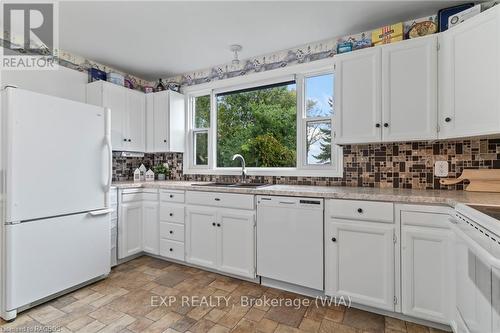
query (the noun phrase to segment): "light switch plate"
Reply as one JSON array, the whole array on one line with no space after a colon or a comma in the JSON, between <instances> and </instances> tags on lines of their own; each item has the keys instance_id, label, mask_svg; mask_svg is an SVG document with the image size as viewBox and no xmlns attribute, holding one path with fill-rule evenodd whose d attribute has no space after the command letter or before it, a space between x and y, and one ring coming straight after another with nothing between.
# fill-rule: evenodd
<instances>
[{"instance_id":1,"label":"light switch plate","mask_svg":"<svg viewBox=\"0 0 500 333\"><path fill-rule=\"evenodd\" d=\"M434 167L434 175L438 177L447 177L448 175L449 168L448 167L448 162L446 161L436 161Z\"/></svg>"}]
</instances>

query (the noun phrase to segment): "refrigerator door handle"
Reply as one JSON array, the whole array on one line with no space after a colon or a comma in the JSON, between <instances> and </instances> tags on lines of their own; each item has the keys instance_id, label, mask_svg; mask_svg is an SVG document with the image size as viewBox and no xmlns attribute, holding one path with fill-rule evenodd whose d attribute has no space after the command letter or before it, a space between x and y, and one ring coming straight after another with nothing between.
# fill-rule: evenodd
<instances>
[{"instance_id":1,"label":"refrigerator door handle","mask_svg":"<svg viewBox=\"0 0 500 333\"><path fill-rule=\"evenodd\" d=\"M111 132L111 111L109 108L105 108L105 141L107 149L108 155L108 177L106 185L106 192L109 192L111 187L112 179L112 153Z\"/></svg>"},{"instance_id":2,"label":"refrigerator door handle","mask_svg":"<svg viewBox=\"0 0 500 333\"><path fill-rule=\"evenodd\" d=\"M111 209L104 209L102 210L92 211L88 213L91 217L99 216L112 213L115 210Z\"/></svg>"},{"instance_id":3,"label":"refrigerator door handle","mask_svg":"<svg viewBox=\"0 0 500 333\"><path fill-rule=\"evenodd\" d=\"M106 137L106 141L105 141L107 149L108 154L108 158L107 165L108 163L108 168L107 173L108 171L106 186L106 192L109 192L111 187L112 179L112 149L111 142L109 138L110 137Z\"/></svg>"}]
</instances>

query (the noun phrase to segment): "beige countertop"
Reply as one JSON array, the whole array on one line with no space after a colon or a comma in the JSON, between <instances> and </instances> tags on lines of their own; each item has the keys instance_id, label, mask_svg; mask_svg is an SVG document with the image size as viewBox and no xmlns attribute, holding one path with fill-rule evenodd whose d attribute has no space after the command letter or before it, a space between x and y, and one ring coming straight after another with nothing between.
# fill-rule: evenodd
<instances>
[{"instance_id":1,"label":"beige countertop","mask_svg":"<svg viewBox=\"0 0 500 333\"><path fill-rule=\"evenodd\" d=\"M118 188L153 188L179 190L188 190L212 192L238 193L260 195L300 196L345 199L383 201L405 203L438 204L446 205L454 207L458 203L478 204L489 205L500 205L500 193L469 192L463 191L437 190L398 189L384 188L350 187L328 186L286 185L270 185L252 189L246 188L208 187L192 186L192 184L204 184L203 182L183 181L156 181L154 182L115 182L112 185Z\"/></svg>"}]
</instances>

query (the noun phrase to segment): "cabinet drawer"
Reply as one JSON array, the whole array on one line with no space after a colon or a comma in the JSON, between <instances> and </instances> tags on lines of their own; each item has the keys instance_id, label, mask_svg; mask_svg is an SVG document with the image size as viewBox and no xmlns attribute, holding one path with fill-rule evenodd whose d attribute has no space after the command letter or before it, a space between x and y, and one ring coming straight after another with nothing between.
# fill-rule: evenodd
<instances>
[{"instance_id":1,"label":"cabinet drawer","mask_svg":"<svg viewBox=\"0 0 500 333\"><path fill-rule=\"evenodd\" d=\"M183 205L175 204L161 203L160 206L160 219L161 221L165 221L184 224L184 207Z\"/></svg>"},{"instance_id":2,"label":"cabinet drawer","mask_svg":"<svg viewBox=\"0 0 500 333\"><path fill-rule=\"evenodd\" d=\"M179 224L164 222L160 222L160 238L163 239L175 240L176 241L184 242L184 226Z\"/></svg>"},{"instance_id":3,"label":"cabinet drawer","mask_svg":"<svg viewBox=\"0 0 500 333\"><path fill-rule=\"evenodd\" d=\"M356 200L342 200L332 199L327 201L326 206L327 218L337 218L372 221L380 222L393 223L394 221L394 211L393 203L385 202L366 201Z\"/></svg>"},{"instance_id":4,"label":"cabinet drawer","mask_svg":"<svg viewBox=\"0 0 500 333\"><path fill-rule=\"evenodd\" d=\"M449 215L445 214L431 213L425 212L405 211L401 211L401 224L404 225L422 226L426 227L445 228L449 228L450 223L449 220Z\"/></svg>"},{"instance_id":5,"label":"cabinet drawer","mask_svg":"<svg viewBox=\"0 0 500 333\"><path fill-rule=\"evenodd\" d=\"M147 200L148 201L157 201L158 199L158 194L157 190L153 189L126 189L128 190L123 190L121 197L121 202L123 203L130 202Z\"/></svg>"},{"instance_id":6,"label":"cabinet drawer","mask_svg":"<svg viewBox=\"0 0 500 333\"><path fill-rule=\"evenodd\" d=\"M160 239L160 256L161 256L178 260L184 261L184 243L182 242L174 241L172 240Z\"/></svg>"},{"instance_id":7,"label":"cabinet drawer","mask_svg":"<svg viewBox=\"0 0 500 333\"><path fill-rule=\"evenodd\" d=\"M168 202L183 203L184 203L184 192L182 191L161 190L160 190L160 201Z\"/></svg>"},{"instance_id":8,"label":"cabinet drawer","mask_svg":"<svg viewBox=\"0 0 500 333\"><path fill-rule=\"evenodd\" d=\"M255 208L254 199L253 195L240 194L222 193L209 192L195 191L186 191L186 202L190 204L232 208L253 210Z\"/></svg>"}]
</instances>

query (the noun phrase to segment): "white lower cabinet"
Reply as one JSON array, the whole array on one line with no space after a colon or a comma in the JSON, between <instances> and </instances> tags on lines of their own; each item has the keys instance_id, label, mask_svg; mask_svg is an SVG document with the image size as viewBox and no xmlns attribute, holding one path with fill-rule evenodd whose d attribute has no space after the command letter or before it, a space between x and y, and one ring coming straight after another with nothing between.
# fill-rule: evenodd
<instances>
[{"instance_id":1,"label":"white lower cabinet","mask_svg":"<svg viewBox=\"0 0 500 333\"><path fill-rule=\"evenodd\" d=\"M217 215L217 227L219 228L217 244L219 246L218 255L218 269L224 272L241 276L251 277L255 277L255 227L254 229L255 213L252 211L243 211L227 209L220 209Z\"/></svg>"},{"instance_id":2,"label":"white lower cabinet","mask_svg":"<svg viewBox=\"0 0 500 333\"><path fill-rule=\"evenodd\" d=\"M249 210L211 207L194 205L187 205L186 210L186 262L227 273L250 278L255 278L255 210ZM226 195L230 207L232 200L231 196ZM188 194L187 204L191 200ZM249 196L247 199L253 200L253 196Z\"/></svg>"},{"instance_id":3,"label":"white lower cabinet","mask_svg":"<svg viewBox=\"0 0 500 333\"><path fill-rule=\"evenodd\" d=\"M446 324L450 323L452 304L451 293L453 285L451 268L452 254L452 239L451 232L447 228L448 223L446 214L412 211L408 209L400 212L402 228L401 232L402 291L402 312L409 316Z\"/></svg>"},{"instance_id":4,"label":"white lower cabinet","mask_svg":"<svg viewBox=\"0 0 500 333\"><path fill-rule=\"evenodd\" d=\"M193 264L205 267L216 269L217 267L217 244L216 209L208 207L186 206L186 261Z\"/></svg>"},{"instance_id":5,"label":"white lower cabinet","mask_svg":"<svg viewBox=\"0 0 500 333\"><path fill-rule=\"evenodd\" d=\"M326 226L325 253L325 270L326 274L325 285L325 293L330 296L339 296L350 297L353 302L391 311L395 311L395 251L394 236L395 228L393 224L385 223L365 222L337 219L328 219Z\"/></svg>"},{"instance_id":6,"label":"white lower cabinet","mask_svg":"<svg viewBox=\"0 0 500 333\"><path fill-rule=\"evenodd\" d=\"M144 201L143 204L142 239L143 251L147 253L158 255L159 253L159 236L158 238L159 230L159 206L158 201Z\"/></svg>"},{"instance_id":7,"label":"white lower cabinet","mask_svg":"<svg viewBox=\"0 0 500 333\"><path fill-rule=\"evenodd\" d=\"M118 259L122 259L138 253L144 252L156 255L159 255L159 214L158 191L155 189L123 189L119 191L118 233Z\"/></svg>"},{"instance_id":8,"label":"white lower cabinet","mask_svg":"<svg viewBox=\"0 0 500 333\"><path fill-rule=\"evenodd\" d=\"M143 208L142 201L134 201L134 202L121 203L118 232L119 242L118 250L120 259L136 254L142 251L142 230Z\"/></svg>"}]
</instances>

